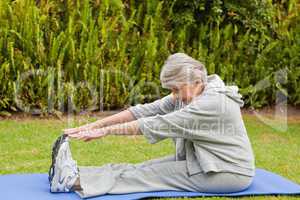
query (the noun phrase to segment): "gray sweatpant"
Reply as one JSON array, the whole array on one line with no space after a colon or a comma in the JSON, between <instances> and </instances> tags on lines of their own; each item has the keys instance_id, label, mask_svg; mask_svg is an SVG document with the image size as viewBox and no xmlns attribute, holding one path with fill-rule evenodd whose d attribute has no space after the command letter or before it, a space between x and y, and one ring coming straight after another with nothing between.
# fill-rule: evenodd
<instances>
[{"instance_id":1,"label":"gray sweatpant","mask_svg":"<svg viewBox=\"0 0 300 200\"><path fill-rule=\"evenodd\" d=\"M201 173L190 176L188 175L186 165L186 160L175 161L175 155L170 155L164 157L150 160L136 164L125 163L115 164L112 163L106 164L100 167L79 167L80 180L82 189L84 190L75 192L82 198L86 198L106 194L120 194L138 192L143 192L169 190L186 191L211 192L218 193L239 191L247 188L252 183L252 177L228 172L217 172Z\"/></svg>"}]
</instances>

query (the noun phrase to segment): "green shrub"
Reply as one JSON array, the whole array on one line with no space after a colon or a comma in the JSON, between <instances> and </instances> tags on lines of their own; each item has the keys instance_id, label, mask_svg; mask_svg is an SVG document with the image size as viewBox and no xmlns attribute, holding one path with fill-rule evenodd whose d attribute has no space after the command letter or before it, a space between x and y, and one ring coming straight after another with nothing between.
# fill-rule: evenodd
<instances>
[{"instance_id":1,"label":"green shrub","mask_svg":"<svg viewBox=\"0 0 300 200\"><path fill-rule=\"evenodd\" d=\"M300 27L299 4L296 0L274 1L261 1L193 0L189 1L179 0L154 0L150 1L128 0L93 0L55 0L41 1L25 0L21 1L1 0L0 5L0 79L0 110L46 113L69 110L79 112L84 109L93 110L119 108L140 102L151 101L168 92L156 87L159 83L159 75L160 69L168 55L177 52L184 52L205 63L209 73L217 73L229 84L237 84L245 98L246 106L260 107L275 103L277 91L288 96L288 104L300 105L300 57ZM261 87L261 79L269 83L268 88ZM283 77L278 81L278 72Z\"/></svg>"}]
</instances>

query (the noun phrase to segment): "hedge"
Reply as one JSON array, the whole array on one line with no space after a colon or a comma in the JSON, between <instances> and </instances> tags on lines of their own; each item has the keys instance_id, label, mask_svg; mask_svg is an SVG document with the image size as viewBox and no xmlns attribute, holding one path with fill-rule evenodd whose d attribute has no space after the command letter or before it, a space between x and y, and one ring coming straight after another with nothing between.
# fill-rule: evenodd
<instances>
[{"instance_id":1,"label":"hedge","mask_svg":"<svg viewBox=\"0 0 300 200\"><path fill-rule=\"evenodd\" d=\"M287 98L287 104L300 105L300 20L299 11L300 5L297 0L270 1L264 0L153 0L149 1L135 0L51 0L43 1L24 0L20 1L0 0L0 79L0 111L17 111L43 113L74 111L114 109L139 103L152 101L168 93L159 87L159 73L165 59L172 53L184 52L206 64L209 74L216 73L228 84L237 84L244 97L246 107L260 107L277 103Z\"/></svg>"}]
</instances>

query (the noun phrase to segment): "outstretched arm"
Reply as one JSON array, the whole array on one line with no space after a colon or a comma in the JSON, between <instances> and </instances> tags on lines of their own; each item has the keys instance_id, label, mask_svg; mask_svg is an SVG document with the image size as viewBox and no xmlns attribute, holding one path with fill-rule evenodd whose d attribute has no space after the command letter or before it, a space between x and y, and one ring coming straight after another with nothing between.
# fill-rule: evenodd
<instances>
[{"instance_id":1,"label":"outstretched arm","mask_svg":"<svg viewBox=\"0 0 300 200\"><path fill-rule=\"evenodd\" d=\"M92 123L86 124L86 125L75 128L67 129L64 130L64 133L69 135L79 133L77 132L84 131L93 129L97 129L117 124L122 123L128 122L144 117L153 116L157 114L165 114L170 112L174 110L174 96L171 94L166 96L151 103L141 104L136 105L131 107L126 110L108 117L104 118Z\"/></svg>"},{"instance_id":2,"label":"outstretched arm","mask_svg":"<svg viewBox=\"0 0 300 200\"><path fill-rule=\"evenodd\" d=\"M102 128L95 129L83 131L77 132L79 133L69 135L70 139L71 138L77 139L85 141L89 141L100 138L106 136L110 134L119 135L136 135L141 134L141 132L138 126L137 120L135 120L131 122L120 123L122 124L117 124L109 126Z\"/></svg>"},{"instance_id":3,"label":"outstretched arm","mask_svg":"<svg viewBox=\"0 0 300 200\"><path fill-rule=\"evenodd\" d=\"M76 128L66 129L64 131L65 134L70 135L79 133L81 131L86 131L88 130L97 129L121 123L128 122L135 120L135 118L131 112L127 110L125 110L118 113L104 118L96 121L92 123L87 124Z\"/></svg>"},{"instance_id":4,"label":"outstretched arm","mask_svg":"<svg viewBox=\"0 0 300 200\"><path fill-rule=\"evenodd\" d=\"M100 138L106 136L110 134L119 135L135 135L142 134L141 128L145 127L140 127L139 120L146 119L151 116L155 118L161 114L166 114L174 109L174 98L172 94L161 99L151 103L142 105L142 104L132 107L126 111L130 113L130 122L125 121L129 119L127 114L125 112L123 118L120 117L115 119L114 116L106 118L103 120L99 120L94 127L98 126L98 128L88 129L75 132L77 133L67 134L72 138L81 140L85 141L89 141ZM149 137L148 135L145 136Z\"/></svg>"}]
</instances>

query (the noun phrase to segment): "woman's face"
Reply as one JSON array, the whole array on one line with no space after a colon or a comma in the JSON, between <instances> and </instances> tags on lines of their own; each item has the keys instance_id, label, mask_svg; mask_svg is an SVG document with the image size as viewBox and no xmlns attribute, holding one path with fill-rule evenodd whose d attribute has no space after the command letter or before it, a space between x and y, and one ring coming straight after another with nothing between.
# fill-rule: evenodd
<instances>
[{"instance_id":1,"label":"woman's face","mask_svg":"<svg viewBox=\"0 0 300 200\"><path fill-rule=\"evenodd\" d=\"M188 103L192 101L192 99L202 93L203 89L204 89L202 84L200 83L202 82L197 82L193 84L184 84L180 86L176 87L175 86L172 88L172 92L175 97L178 98L185 103Z\"/></svg>"}]
</instances>

